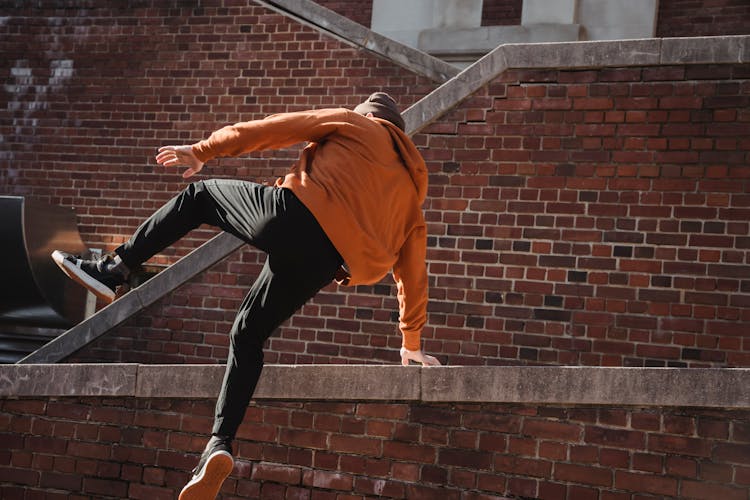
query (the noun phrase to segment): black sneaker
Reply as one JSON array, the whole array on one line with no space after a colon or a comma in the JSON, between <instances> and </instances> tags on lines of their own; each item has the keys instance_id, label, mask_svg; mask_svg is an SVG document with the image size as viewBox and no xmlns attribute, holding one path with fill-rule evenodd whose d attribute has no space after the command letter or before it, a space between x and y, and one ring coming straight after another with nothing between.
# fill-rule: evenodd
<instances>
[{"instance_id":1,"label":"black sneaker","mask_svg":"<svg viewBox=\"0 0 750 500\"><path fill-rule=\"evenodd\" d=\"M231 439L220 436L212 436L207 445L197 466L193 471L193 476L180 493L179 500L204 500L215 499L224 481L233 470L234 464L232 456Z\"/></svg>"},{"instance_id":2,"label":"black sneaker","mask_svg":"<svg viewBox=\"0 0 750 500\"><path fill-rule=\"evenodd\" d=\"M84 260L74 255L59 250L55 250L52 254L52 258L66 275L92 292L99 298L108 303L112 302L116 297L116 291L117 287L126 283L129 270L117 255L107 254L96 260Z\"/></svg>"}]
</instances>

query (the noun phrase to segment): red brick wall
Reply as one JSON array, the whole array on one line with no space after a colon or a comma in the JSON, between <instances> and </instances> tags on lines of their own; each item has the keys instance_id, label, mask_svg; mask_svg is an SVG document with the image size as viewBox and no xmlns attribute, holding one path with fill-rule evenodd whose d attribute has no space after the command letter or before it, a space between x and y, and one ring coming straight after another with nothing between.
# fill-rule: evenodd
<instances>
[{"instance_id":1,"label":"red brick wall","mask_svg":"<svg viewBox=\"0 0 750 500\"><path fill-rule=\"evenodd\" d=\"M431 298L425 346L451 364L537 364L642 366L750 366L750 315L748 155L748 66L702 66L561 71L507 72L415 138L429 163L431 187L427 204ZM13 92L4 92L2 193L32 196L51 203L76 206L83 239L92 247L113 248L159 205L183 186L178 173L156 167L152 155L160 144L193 141L225 123L311 106L351 105L376 88L386 88L407 106L436 86L399 67L325 37L262 8L246 5L192 9L176 6L112 10L87 9L85 17L75 17L73 10L16 9L4 25L2 72ZM71 358L80 361L175 362L224 362L228 331L234 312L260 266L258 253L249 249L238 253ZM269 363L394 362L398 345L395 291L388 277L381 284L351 290L330 285L270 341ZM213 162L205 172L210 176L270 179L285 172L297 152L293 150ZM200 229L154 261L168 264L205 240L212 232Z\"/></svg>"},{"instance_id":2,"label":"red brick wall","mask_svg":"<svg viewBox=\"0 0 750 500\"><path fill-rule=\"evenodd\" d=\"M747 500L750 483L750 414L746 411L719 411L688 409L573 407L461 404L428 405L310 402L306 403L264 403L251 406L234 447L238 462L219 498L363 499L382 498L499 500L506 495L516 498L630 500L649 498L677 498ZM55 398L0 400L0 496L7 500L26 498L122 498L155 500L176 498L205 443L213 408L211 401L119 398Z\"/></svg>"},{"instance_id":3,"label":"red brick wall","mask_svg":"<svg viewBox=\"0 0 750 500\"><path fill-rule=\"evenodd\" d=\"M429 256L433 283L429 347L467 362L477 355L486 363L503 361L606 365L714 365L747 366L749 321L748 227L750 130L748 65L610 69L595 71L513 71L505 74L418 137L432 173L427 212L432 245Z\"/></svg>"},{"instance_id":4,"label":"red brick wall","mask_svg":"<svg viewBox=\"0 0 750 500\"><path fill-rule=\"evenodd\" d=\"M747 66L687 67L511 72L499 78L415 138L427 160L431 174L426 213L429 224L430 311L424 346L452 364L543 364L621 366L749 366L750 229L748 93ZM222 361L232 312L250 281L254 263L240 263L223 267L169 297L161 304L80 354L74 359L159 362ZM395 293L387 278L382 284L349 292L331 285L271 340L268 361L285 363L394 361L400 340L395 327Z\"/></svg>"},{"instance_id":5,"label":"red brick wall","mask_svg":"<svg viewBox=\"0 0 750 500\"><path fill-rule=\"evenodd\" d=\"M707 36L750 34L750 4L745 0L660 0L659 5L657 27L657 36L664 37Z\"/></svg>"}]
</instances>

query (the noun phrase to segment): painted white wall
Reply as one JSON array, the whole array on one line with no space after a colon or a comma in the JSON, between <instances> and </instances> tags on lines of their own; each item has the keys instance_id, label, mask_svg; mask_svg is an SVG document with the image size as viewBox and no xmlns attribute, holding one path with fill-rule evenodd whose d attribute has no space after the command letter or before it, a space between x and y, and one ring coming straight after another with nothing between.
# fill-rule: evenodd
<instances>
[{"instance_id":1,"label":"painted white wall","mask_svg":"<svg viewBox=\"0 0 750 500\"><path fill-rule=\"evenodd\" d=\"M578 0L523 0L521 25L544 23L571 24L576 24L576 12Z\"/></svg>"},{"instance_id":2,"label":"painted white wall","mask_svg":"<svg viewBox=\"0 0 750 500\"><path fill-rule=\"evenodd\" d=\"M628 39L626 38L648 38L655 37L658 6L658 0L578 0L577 22L582 25L584 29L582 36L589 40Z\"/></svg>"},{"instance_id":3,"label":"painted white wall","mask_svg":"<svg viewBox=\"0 0 750 500\"><path fill-rule=\"evenodd\" d=\"M655 36L658 5L658 0L523 0L522 21L520 26L481 27L482 0L373 0L372 30L408 45L443 57L452 62L462 64L476 59L480 55L503 43L528 43L548 41L596 40L647 38Z\"/></svg>"},{"instance_id":4,"label":"painted white wall","mask_svg":"<svg viewBox=\"0 0 750 500\"><path fill-rule=\"evenodd\" d=\"M424 30L437 28L460 29L480 27L483 0L373 0L373 8L371 22L371 30L416 48L418 41L419 33Z\"/></svg>"}]
</instances>

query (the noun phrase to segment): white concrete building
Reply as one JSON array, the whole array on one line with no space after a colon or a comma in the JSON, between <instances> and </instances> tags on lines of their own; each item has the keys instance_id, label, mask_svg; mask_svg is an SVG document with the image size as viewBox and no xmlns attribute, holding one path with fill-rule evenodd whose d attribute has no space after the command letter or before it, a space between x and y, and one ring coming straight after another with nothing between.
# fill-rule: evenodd
<instances>
[{"instance_id":1,"label":"white concrete building","mask_svg":"<svg viewBox=\"0 0 750 500\"><path fill-rule=\"evenodd\" d=\"M523 0L521 25L512 26L481 26L482 4L491 0L373 0L372 30L460 66L467 65L502 43L521 43L650 38L655 36L658 5L658 0Z\"/></svg>"}]
</instances>

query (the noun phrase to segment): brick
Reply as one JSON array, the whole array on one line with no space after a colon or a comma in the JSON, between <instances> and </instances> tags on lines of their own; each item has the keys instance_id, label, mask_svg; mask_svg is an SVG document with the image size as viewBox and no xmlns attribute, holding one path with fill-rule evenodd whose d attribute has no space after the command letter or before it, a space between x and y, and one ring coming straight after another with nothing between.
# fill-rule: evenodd
<instances>
[{"instance_id":1,"label":"brick","mask_svg":"<svg viewBox=\"0 0 750 500\"><path fill-rule=\"evenodd\" d=\"M317 470L313 470L311 471L306 471L303 475L303 484L317 488L350 491L353 487L354 479L351 475L327 471Z\"/></svg>"},{"instance_id":2,"label":"brick","mask_svg":"<svg viewBox=\"0 0 750 500\"><path fill-rule=\"evenodd\" d=\"M747 490L743 488L736 488L729 486L701 481L694 481L686 480L682 482L680 490L680 496L683 497L707 500L712 500L718 498L730 500L745 500L747 497Z\"/></svg>"},{"instance_id":3,"label":"brick","mask_svg":"<svg viewBox=\"0 0 750 500\"><path fill-rule=\"evenodd\" d=\"M318 449L327 449L327 436L325 433L292 429L282 429L280 433L279 440L280 444L286 444L290 445Z\"/></svg>"},{"instance_id":4,"label":"brick","mask_svg":"<svg viewBox=\"0 0 750 500\"><path fill-rule=\"evenodd\" d=\"M444 498L447 500L459 500L460 496L460 492L453 490L449 490L443 487L435 487L416 484L410 484L406 486L406 498L417 500L429 500L437 498Z\"/></svg>"},{"instance_id":5,"label":"brick","mask_svg":"<svg viewBox=\"0 0 750 500\"><path fill-rule=\"evenodd\" d=\"M735 463L750 464L750 443L719 443L714 447L713 454L714 460Z\"/></svg>"},{"instance_id":6,"label":"brick","mask_svg":"<svg viewBox=\"0 0 750 500\"><path fill-rule=\"evenodd\" d=\"M699 478L706 481L713 481L728 484L733 483L732 478L734 474L734 468L730 465L724 464L702 463L699 466Z\"/></svg>"},{"instance_id":7,"label":"brick","mask_svg":"<svg viewBox=\"0 0 750 500\"><path fill-rule=\"evenodd\" d=\"M576 425L559 422L532 420L526 420L523 425L522 432L527 435L540 438L545 438L572 441L577 441L581 434L581 428Z\"/></svg>"},{"instance_id":8,"label":"brick","mask_svg":"<svg viewBox=\"0 0 750 500\"><path fill-rule=\"evenodd\" d=\"M39 486L50 489L55 489L73 491L80 491L82 482L82 478L81 475L51 472L45 472L40 475Z\"/></svg>"},{"instance_id":9,"label":"brick","mask_svg":"<svg viewBox=\"0 0 750 500\"><path fill-rule=\"evenodd\" d=\"M346 436L332 435L330 438L330 445L329 450L341 453L354 453L360 455L375 456L379 455L381 451L382 441L379 439L364 438L351 436Z\"/></svg>"},{"instance_id":10,"label":"brick","mask_svg":"<svg viewBox=\"0 0 750 500\"><path fill-rule=\"evenodd\" d=\"M663 457L659 455L639 453L635 453L633 456L633 464L632 468L639 471L661 473L663 469Z\"/></svg>"},{"instance_id":11,"label":"brick","mask_svg":"<svg viewBox=\"0 0 750 500\"><path fill-rule=\"evenodd\" d=\"M693 435L695 431L695 422L693 418L675 415L665 415L663 418L664 432L672 434L678 434Z\"/></svg>"},{"instance_id":12,"label":"brick","mask_svg":"<svg viewBox=\"0 0 750 500\"><path fill-rule=\"evenodd\" d=\"M512 477L508 479L507 493L515 496L516 495L522 497L535 497L538 484L537 480L524 478Z\"/></svg>"},{"instance_id":13,"label":"brick","mask_svg":"<svg viewBox=\"0 0 750 500\"><path fill-rule=\"evenodd\" d=\"M270 481L278 483L293 484L301 484L302 470L297 467L284 466L284 465L262 462L254 465L251 478L255 481Z\"/></svg>"},{"instance_id":14,"label":"brick","mask_svg":"<svg viewBox=\"0 0 750 500\"><path fill-rule=\"evenodd\" d=\"M653 435L649 437L648 445L648 449L653 451L704 457L709 457L711 454L711 446L710 442L701 439L670 435ZM727 452L731 454L734 450L728 448Z\"/></svg>"},{"instance_id":15,"label":"brick","mask_svg":"<svg viewBox=\"0 0 750 500\"><path fill-rule=\"evenodd\" d=\"M676 496L678 491L678 482L675 478L665 477L660 475L644 474L638 474L619 470L615 472L615 479L614 484L616 488L632 491L651 493L659 495Z\"/></svg>"},{"instance_id":16,"label":"brick","mask_svg":"<svg viewBox=\"0 0 750 500\"><path fill-rule=\"evenodd\" d=\"M613 475L612 471L608 469L571 464L559 463L555 463L553 474L555 479L563 481L567 481L575 483L596 486L612 486L612 479Z\"/></svg>"},{"instance_id":17,"label":"brick","mask_svg":"<svg viewBox=\"0 0 750 500\"><path fill-rule=\"evenodd\" d=\"M729 435L729 422L716 419L702 417L698 419L697 426L697 436L704 437L722 439L726 440Z\"/></svg>"},{"instance_id":18,"label":"brick","mask_svg":"<svg viewBox=\"0 0 750 500\"><path fill-rule=\"evenodd\" d=\"M393 441L383 443L383 456L389 458L400 460L406 460L423 463L433 463L436 458L436 452L435 448L428 446L403 443Z\"/></svg>"},{"instance_id":19,"label":"brick","mask_svg":"<svg viewBox=\"0 0 750 500\"><path fill-rule=\"evenodd\" d=\"M586 426L584 437L586 442L613 447L619 447L633 449L643 449L646 442L646 437L645 433L637 431L632 431L594 426Z\"/></svg>"},{"instance_id":20,"label":"brick","mask_svg":"<svg viewBox=\"0 0 750 500\"><path fill-rule=\"evenodd\" d=\"M115 496L121 498L127 497L128 484L124 482L111 480L103 480L92 478L84 478L82 492L103 496Z\"/></svg>"},{"instance_id":21,"label":"brick","mask_svg":"<svg viewBox=\"0 0 750 500\"><path fill-rule=\"evenodd\" d=\"M437 463L443 466L448 466L467 467L476 470L488 470L492 462L492 453L478 451L450 449L444 449L439 452Z\"/></svg>"}]
</instances>

